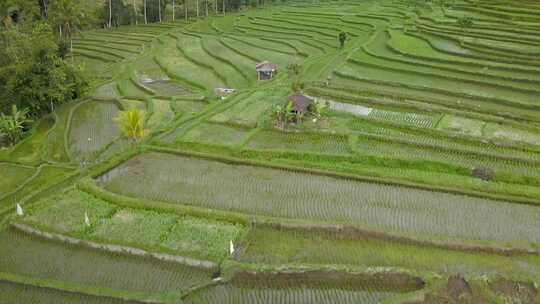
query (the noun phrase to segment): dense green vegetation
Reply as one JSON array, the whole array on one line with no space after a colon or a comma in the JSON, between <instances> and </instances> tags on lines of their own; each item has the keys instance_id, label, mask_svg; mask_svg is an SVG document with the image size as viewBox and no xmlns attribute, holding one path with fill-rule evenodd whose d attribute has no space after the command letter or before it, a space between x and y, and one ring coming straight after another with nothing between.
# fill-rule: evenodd
<instances>
[{"instance_id":1,"label":"dense green vegetation","mask_svg":"<svg viewBox=\"0 0 540 304\"><path fill-rule=\"evenodd\" d=\"M137 303L498 303L538 303L540 278L540 59L540 5L530 1L455 1L377 0L356 1L146 0L127 1L43 0L33 2L10 0L0 3L0 113L0 187L0 303ZM255 65L266 60L278 67L271 80L259 80ZM307 96L311 104L296 108L292 94Z\"/></svg>"}]
</instances>

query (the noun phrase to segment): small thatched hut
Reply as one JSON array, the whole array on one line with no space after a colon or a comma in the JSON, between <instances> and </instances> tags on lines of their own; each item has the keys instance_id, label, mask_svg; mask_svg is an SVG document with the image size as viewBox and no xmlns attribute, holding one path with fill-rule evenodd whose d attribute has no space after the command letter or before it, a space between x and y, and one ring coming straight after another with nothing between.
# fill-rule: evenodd
<instances>
[{"instance_id":1,"label":"small thatched hut","mask_svg":"<svg viewBox=\"0 0 540 304\"><path fill-rule=\"evenodd\" d=\"M259 63L256 65L256 71L258 76L258 80L268 80L272 79L277 72L277 66L274 64L268 61L264 61Z\"/></svg>"}]
</instances>

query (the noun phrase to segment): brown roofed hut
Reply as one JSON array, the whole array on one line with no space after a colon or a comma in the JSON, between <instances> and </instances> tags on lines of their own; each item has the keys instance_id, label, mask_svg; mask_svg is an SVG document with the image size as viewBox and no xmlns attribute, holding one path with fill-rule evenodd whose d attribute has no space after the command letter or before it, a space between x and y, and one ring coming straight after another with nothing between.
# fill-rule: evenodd
<instances>
[{"instance_id":1,"label":"brown roofed hut","mask_svg":"<svg viewBox=\"0 0 540 304\"><path fill-rule=\"evenodd\" d=\"M305 114L308 110L308 109L312 102L312 99L304 95L300 94L295 94L290 96L289 95L288 100L292 103L293 107L293 110L297 115L301 115Z\"/></svg>"},{"instance_id":2,"label":"brown roofed hut","mask_svg":"<svg viewBox=\"0 0 540 304\"><path fill-rule=\"evenodd\" d=\"M277 66L274 64L268 61L265 61L261 62L256 65L256 69L258 76L258 80L268 80L272 79L277 72Z\"/></svg>"}]
</instances>

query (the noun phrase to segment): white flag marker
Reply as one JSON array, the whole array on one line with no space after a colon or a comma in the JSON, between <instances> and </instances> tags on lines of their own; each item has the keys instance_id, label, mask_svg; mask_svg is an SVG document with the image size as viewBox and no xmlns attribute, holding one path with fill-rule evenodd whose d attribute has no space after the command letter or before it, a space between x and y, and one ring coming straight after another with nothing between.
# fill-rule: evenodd
<instances>
[{"instance_id":1,"label":"white flag marker","mask_svg":"<svg viewBox=\"0 0 540 304\"><path fill-rule=\"evenodd\" d=\"M85 212L85 224L88 226L90 226L90 220L88 216L88 214L89 213Z\"/></svg>"},{"instance_id":2,"label":"white flag marker","mask_svg":"<svg viewBox=\"0 0 540 304\"><path fill-rule=\"evenodd\" d=\"M234 253L235 249L234 250L234 245L231 239L230 244L230 249L229 247L230 255L232 255Z\"/></svg>"},{"instance_id":3,"label":"white flag marker","mask_svg":"<svg viewBox=\"0 0 540 304\"><path fill-rule=\"evenodd\" d=\"M24 214L23 210L20 204L17 203L16 206L16 212L18 216L23 216Z\"/></svg>"}]
</instances>

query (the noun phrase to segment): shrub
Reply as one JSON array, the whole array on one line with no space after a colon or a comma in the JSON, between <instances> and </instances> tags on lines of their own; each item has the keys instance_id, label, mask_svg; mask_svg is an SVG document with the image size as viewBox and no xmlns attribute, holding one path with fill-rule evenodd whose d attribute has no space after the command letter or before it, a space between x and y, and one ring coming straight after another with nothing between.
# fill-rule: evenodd
<instances>
[{"instance_id":1,"label":"shrub","mask_svg":"<svg viewBox=\"0 0 540 304\"><path fill-rule=\"evenodd\" d=\"M22 138L25 129L28 123L32 122L28 117L29 110L26 108L19 110L16 105L13 105L11 109L11 115L0 114L0 144L4 136L9 144L14 144Z\"/></svg>"},{"instance_id":2,"label":"shrub","mask_svg":"<svg viewBox=\"0 0 540 304\"><path fill-rule=\"evenodd\" d=\"M121 112L115 119L119 126L123 135L124 136L133 140L137 141L142 139L146 135L145 124L145 119L146 113L138 108L134 108L129 110Z\"/></svg>"}]
</instances>

